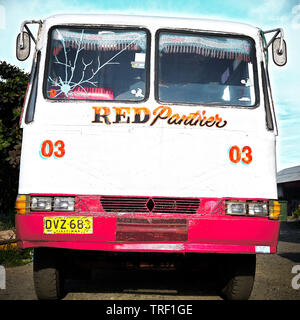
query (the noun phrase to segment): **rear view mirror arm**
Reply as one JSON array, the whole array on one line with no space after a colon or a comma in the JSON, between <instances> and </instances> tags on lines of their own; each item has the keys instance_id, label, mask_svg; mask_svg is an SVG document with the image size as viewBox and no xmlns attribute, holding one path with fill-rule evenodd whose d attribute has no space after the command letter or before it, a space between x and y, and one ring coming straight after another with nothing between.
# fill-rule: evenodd
<instances>
[{"instance_id":1,"label":"rear view mirror arm","mask_svg":"<svg viewBox=\"0 0 300 320\"><path fill-rule=\"evenodd\" d=\"M24 26L26 30L30 36L31 38L34 42L36 45L36 40L33 35L31 31L30 30L26 24L25 26Z\"/></svg>"},{"instance_id":2,"label":"rear view mirror arm","mask_svg":"<svg viewBox=\"0 0 300 320\"><path fill-rule=\"evenodd\" d=\"M278 29L267 30L269 31L264 31L265 34L268 33L276 32L269 42L267 44L265 50L267 50L270 45L271 45L278 35L280 32L280 44L279 53L281 54L283 50L283 45L284 33L282 28L276 28Z\"/></svg>"},{"instance_id":3,"label":"rear view mirror arm","mask_svg":"<svg viewBox=\"0 0 300 320\"><path fill-rule=\"evenodd\" d=\"M20 48L23 48L23 36L24 28L25 28L31 38L34 42L36 45L36 40L27 25L28 24L40 24L43 22L40 20L26 20L21 24L20 31L21 35L20 44Z\"/></svg>"}]
</instances>

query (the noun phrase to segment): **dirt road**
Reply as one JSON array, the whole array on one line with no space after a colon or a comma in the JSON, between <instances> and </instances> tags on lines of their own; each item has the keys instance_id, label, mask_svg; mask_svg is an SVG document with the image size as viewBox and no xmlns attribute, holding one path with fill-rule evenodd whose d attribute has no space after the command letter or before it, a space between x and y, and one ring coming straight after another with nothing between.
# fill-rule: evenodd
<instances>
[{"instance_id":1,"label":"dirt road","mask_svg":"<svg viewBox=\"0 0 300 320\"><path fill-rule=\"evenodd\" d=\"M149 271L135 272L131 271L117 272L110 271L100 272L95 271L91 280L67 280L68 293L64 300L168 300L216 300L220 299L215 290L214 275L208 277L204 274L191 273L187 275L176 271L161 272L155 271ZM257 263L255 285L251 296L251 300L300 300L300 289L292 289L292 279L297 275L292 273L292 268L298 264L300 269L300 223L289 223L281 223L280 239L278 246L278 253L274 255L257 255ZM0 300L36 300L32 275L32 263L25 266L6 269L6 290L0 290ZM295 282L300 287L300 276Z\"/></svg>"}]
</instances>

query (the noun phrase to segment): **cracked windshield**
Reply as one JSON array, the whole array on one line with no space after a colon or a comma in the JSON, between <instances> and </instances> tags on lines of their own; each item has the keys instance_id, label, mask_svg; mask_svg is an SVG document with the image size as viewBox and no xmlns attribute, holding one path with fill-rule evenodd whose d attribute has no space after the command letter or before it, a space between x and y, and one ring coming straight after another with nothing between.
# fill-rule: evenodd
<instances>
[{"instance_id":1,"label":"cracked windshield","mask_svg":"<svg viewBox=\"0 0 300 320\"><path fill-rule=\"evenodd\" d=\"M145 99L146 79L146 58L147 36L146 31L83 29L71 29L55 28L52 32L50 57L50 61L47 78L47 97L51 99L62 100L80 99L89 100L107 100L140 101Z\"/></svg>"},{"instance_id":2,"label":"cracked windshield","mask_svg":"<svg viewBox=\"0 0 300 320\"><path fill-rule=\"evenodd\" d=\"M245 38L230 37L213 35L213 36L194 35L179 33L171 33L161 32L159 38L159 59L158 63L159 75L159 91L158 89L159 100L163 102L184 103L214 104L223 105L246 106L253 106L255 103L255 95L253 61L253 46L251 42Z\"/></svg>"}]
</instances>

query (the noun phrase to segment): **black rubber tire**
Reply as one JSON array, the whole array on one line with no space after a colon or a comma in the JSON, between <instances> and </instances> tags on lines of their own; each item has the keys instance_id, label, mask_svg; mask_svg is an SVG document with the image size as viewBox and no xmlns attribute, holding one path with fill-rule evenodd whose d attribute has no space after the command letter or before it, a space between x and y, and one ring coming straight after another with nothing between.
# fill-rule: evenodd
<instances>
[{"instance_id":1,"label":"black rubber tire","mask_svg":"<svg viewBox=\"0 0 300 320\"><path fill-rule=\"evenodd\" d=\"M223 271L222 276L223 284L221 288L220 296L226 300L248 300L250 297L253 288L255 276L256 264L256 254L248 254L246 255L238 255L230 256L226 257L225 264L223 267Z\"/></svg>"},{"instance_id":2,"label":"black rubber tire","mask_svg":"<svg viewBox=\"0 0 300 320\"><path fill-rule=\"evenodd\" d=\"M61 299L65 296L64 285L64 279L63 274L60 268L58 267L59 263L59 256L57 250L50 248L35 248L33 258L33 274L35 290L38 300L57 300Z\"/></svg>"}]
</instances>

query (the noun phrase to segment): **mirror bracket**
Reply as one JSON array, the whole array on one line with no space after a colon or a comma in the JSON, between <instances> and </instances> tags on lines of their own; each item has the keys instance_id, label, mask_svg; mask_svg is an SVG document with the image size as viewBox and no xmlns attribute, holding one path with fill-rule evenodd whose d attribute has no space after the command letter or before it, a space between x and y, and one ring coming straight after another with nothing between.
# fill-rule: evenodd
<instances>
[{"instance_id":1,"label":"mirror bracket","mask_svg":"<svg viewBox=\"0 0 300 320\"><path fill-rule=\"evenodd\" d=\"M24 40L23 34L25 28L31 38L36 44L36 40L27 25L28 24L42 24L42 21L40 20L25 20L21 25L20 30L21 36L20 43L19 45L22 50L24 46L23 42Z\"/></svg>"},{"instance_id":2,"label":"mirror bracket","mask_svg":"<svg viewBox=\"0 0 300 320\"><path fill-rule=\"evenodd\" d=\"M282 28L278 28L276 29L268 30L263 32L264 34L271 33L275 33L271 39L266 45L264 49L266 52L272 43L273 60L276 65L281 66L285 65L287 61L286 43L285 42L284 37L284 33Z\"/></svg>"},{"instance_id":3,"label":"mirror bracket","mask_svg":"<svg viewBox=\"0 0 300 320\"><path fill-rule=\"evenodd\" d=\"M30 53L30 39L32 39L36 45L37 42L32 33L28 27L27 24L37 24L41 25L43 21L39 20L25 20L21 25L20 32L18 35L17 39L16 50L17 59L21 61L23 61L27 59Z\"/></svg>"},{"instance_id":4,"label":"mirror bracket","mask_svg":"<svg viewBox=\"0 0 300 320\"><path fill-rule=\"evenodd\" d=\"M280 43L279 54L282 54L283 48L284 33L282 28L276 28L278 29L267 30L269 31L264 31L264 34L269 33L271 33L276 32L269 42L267 44L265 49L266 51L271 44L272 44L275 39L275 37L276 39L279 33L280 35Z\"/></svg>"}]
</instances>

